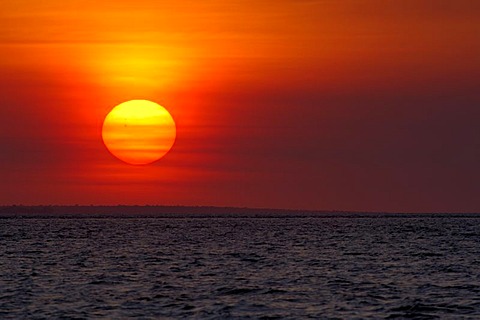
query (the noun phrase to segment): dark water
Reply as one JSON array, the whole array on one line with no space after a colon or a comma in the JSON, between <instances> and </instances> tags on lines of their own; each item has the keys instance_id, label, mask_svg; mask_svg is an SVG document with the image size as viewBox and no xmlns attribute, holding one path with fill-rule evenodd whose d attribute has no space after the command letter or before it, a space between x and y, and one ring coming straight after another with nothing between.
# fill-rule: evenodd
<instances>
[{"instance_id":1,"label":"dark water","mask_svg":"<svg viewBox=\"0 0 480 320\"><path fill-rule=\"evenodd\" d=\"M416 216L408 218L397 217L343 218L276 218L88 219L0 219L0 319L41 318L226 318L413 318L417 319L446 318L465 318L478 319L480 315L480 216L470 217L445 216L438 218Z\"/></svg>"}]
</instances>

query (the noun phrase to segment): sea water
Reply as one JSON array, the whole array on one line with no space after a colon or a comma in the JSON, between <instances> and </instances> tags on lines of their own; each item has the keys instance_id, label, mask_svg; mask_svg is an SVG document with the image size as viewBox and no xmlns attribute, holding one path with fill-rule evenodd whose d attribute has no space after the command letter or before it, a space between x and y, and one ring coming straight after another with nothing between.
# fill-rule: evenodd
<instances>
[{"instance_id":1,"label":"sea water","mask_svg":"<svg viewBox=\"0 0 480 320\"><path fill-rule=\"evenodd\" d=\"M480 215L397 216L333 217L219 217L58 219L0 219L0 319L85 318L121 318L136 317L144 319L172 318L203 318L207 319L244 318L274 319L327 318L415 318L419 319L444 318L480 318Z\"/></svg>"}]
</instances>

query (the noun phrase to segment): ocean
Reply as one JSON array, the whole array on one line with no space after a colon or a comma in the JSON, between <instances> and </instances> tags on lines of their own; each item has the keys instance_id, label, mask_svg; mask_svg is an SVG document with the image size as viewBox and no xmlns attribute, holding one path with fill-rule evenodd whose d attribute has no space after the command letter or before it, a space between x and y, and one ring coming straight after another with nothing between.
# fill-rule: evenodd
<instances>
[{"instance_id":1,"label":"ocean","mask_svg":"<svg viewBox=\"0 0 480 320\"><path fill-rule=\"evenodd\" d=\"M206 319L301 319L305 318L326 319L436 319L480 319L480 215L438 215L299 216L265 217L216 217L118 218L0 218L0 319L120 319L124 318L161 319L195 318Z\"/></svg>"}]
</instances>

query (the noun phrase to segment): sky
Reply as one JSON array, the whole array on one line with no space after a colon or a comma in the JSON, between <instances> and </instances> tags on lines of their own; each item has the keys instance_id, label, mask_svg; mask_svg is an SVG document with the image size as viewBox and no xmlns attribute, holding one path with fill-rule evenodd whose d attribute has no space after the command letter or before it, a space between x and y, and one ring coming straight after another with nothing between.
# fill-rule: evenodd
<instances>
[{"instance_id":1,"label":"sky","mask_svg":"<svg viewBox=\"0 0 480 320\"><path fill-rule=\"evenodd\" d=\"M302 209L410 212L480 212L480 1L456 0L433 1L421 0L264 0L260 1L58 0L1 0L0 13L0 205L77 204L200 205ZM167 108L177 124L177 139L171 151L156 163L145 166L130 166L113 157L103 145L101 134L102 122L112 107L132 99L149 99Z\"/></svg>"}]
</instances>

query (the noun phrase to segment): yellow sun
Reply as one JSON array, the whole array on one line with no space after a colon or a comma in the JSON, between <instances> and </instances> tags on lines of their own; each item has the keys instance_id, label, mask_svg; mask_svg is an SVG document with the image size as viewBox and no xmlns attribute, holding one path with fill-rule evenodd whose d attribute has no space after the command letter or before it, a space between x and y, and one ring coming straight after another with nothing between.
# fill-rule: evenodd
<instances>
[{"instance_id":1,"label":"yellow sun","mask_svg":"<svg viewBox=\"0 0 480 320\"><path fill-rule=\"evenodd\" d=\"M113 108L106 117L103 124L102 133L103 142L109 151L117 158L129 164L138 165L145 165L156 161L163 157L172 147L175 141L176 135L176 128L174 120L168 111L163 107L153 102L146 100L132 100L120 104Z\"/></svg>"}]
</instances>

